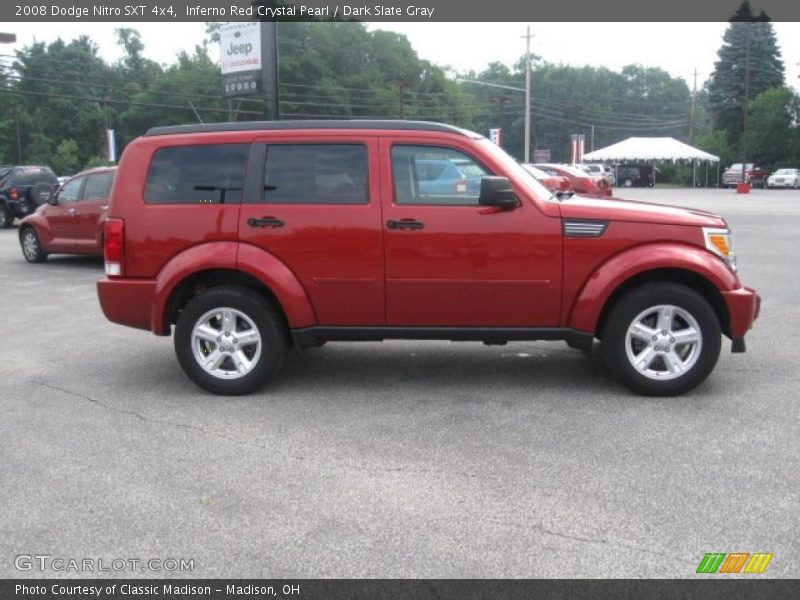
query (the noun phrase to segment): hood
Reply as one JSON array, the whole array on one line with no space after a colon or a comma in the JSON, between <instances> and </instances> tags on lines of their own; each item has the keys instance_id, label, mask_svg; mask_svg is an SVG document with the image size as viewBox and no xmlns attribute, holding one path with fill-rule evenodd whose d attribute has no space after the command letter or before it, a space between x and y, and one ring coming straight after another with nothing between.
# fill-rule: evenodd
<instances>
[{"instance_id":1,"label":"hood","mask_svg":"<svg viewBox=\"0 0 800 600\"><path fill-rule=\"evenodd\" d=\"M621 221L706 227L726 227L725 221L719 216L706 211L659 204L654 203L611 198L603 199L590 198L583 196L575 195L560 204L562 218L597 219L613 221Z\"/></svg>"}]
</instances>

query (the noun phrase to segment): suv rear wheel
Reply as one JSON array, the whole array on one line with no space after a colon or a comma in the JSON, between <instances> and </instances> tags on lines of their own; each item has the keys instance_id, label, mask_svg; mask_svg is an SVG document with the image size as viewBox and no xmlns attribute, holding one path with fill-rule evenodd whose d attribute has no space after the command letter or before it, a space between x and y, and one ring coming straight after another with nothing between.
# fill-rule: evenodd
<instances>
[{"instance_id":1,"label":"suv rear wheel","mask_svg":"<svg viewBox=\"0 0 800 600\"><path fill-rule=\"evenodd\" d=\"M177 358L188 377L197 385L213 393L224 395L241 395L255 391L272 378L278 370L285 350L286 338L280 317L275 309L256 293L246 288L233 286L219 286L195 296L181 312L175 331L174 341Z\"/></svg>"},{"instance_id":2,"label":"suv rear wheel","mask_svg":"<svg viewBox=\"0 0 800 600\"><path fill-rule=\"evenodd\" d=\"M676 283L660 282L640 286L624 296L613 308L606 325L603 338L603 357L610 372L632 390L645 395L660 396L679 395L692 389L704 381L713 369L718 359L721 347L721 328L716 314L705 298L690 288Z\"/></svg>"}]
</instances>

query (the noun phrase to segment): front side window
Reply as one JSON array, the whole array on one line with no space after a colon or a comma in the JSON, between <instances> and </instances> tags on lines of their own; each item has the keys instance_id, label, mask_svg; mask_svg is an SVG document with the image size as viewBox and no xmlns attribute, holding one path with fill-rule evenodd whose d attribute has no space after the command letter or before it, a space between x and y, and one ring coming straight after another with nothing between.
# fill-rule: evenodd
<instances>
[{"instance_id":1,"label":"front side window","mask_svg":"<svg viewBox=\"0 0 800 600\"><path fill-rule=\"evenodd\" d=\"M113 182L113 172L107 171L88 175L82 198L83 201L105 199L109 198L111 186Z\"/></svg>"},{"instance_id":2,"label":"front side window","mask_svg":"<svg viewBox=\"0 0 800 600\"><path fill-rule=\"evenodd\" d=\"M241 202L247 160L250 148L249 144L217 144L168 147L157 150L151 162L147 177L145 192L145 202L149 204L203 204L236 203Z\"/></svg>"},{"instance_id":3,"label":"front side window","mask_svg":"<svg viewBox=\"0 0 800 600\"><path fill-rule=\"evenodd\" d=\"M71 203L76 202L79 198L80 193L85 177L78 177L67 182L60 190L58 194L58 203Z\"/></svg>"},{"instance_id":4,"label":"front side window","mask_svg":"<svg viewBox=\"0 0 800 600\"><path fill-rule=\"evenodd\" d=\"M310 204L366 204L368 200L368 168L366 147L359 144L277 144L268 146L265 167L263 201L267 203Z\"/></svg>"},{"instance_id":5,"label":"front side window","mask_svg":"<svg viewBox=\"0 0 800 600\"><path fill-rule=\"evenodd\" d=\"M478 205L482 177L490 174L484 167L462 152L448 148L416 145L395 145L392 149L392 170L394 183L395 203L401 205L413 204L420 205Z\"/></svg>"}]
</instances>

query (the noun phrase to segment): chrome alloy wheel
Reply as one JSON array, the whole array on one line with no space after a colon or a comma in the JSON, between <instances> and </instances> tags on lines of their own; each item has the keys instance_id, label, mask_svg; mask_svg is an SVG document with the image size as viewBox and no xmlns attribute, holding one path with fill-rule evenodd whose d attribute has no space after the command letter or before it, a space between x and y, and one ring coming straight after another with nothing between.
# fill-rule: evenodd
<instances>
[{"instance_id":1,"label":"chrome alloy wheel","mask_svg":"<svg viewBox=\"0 0 800 600\"><path fill-rule=\"evenodd\" d=\"M27 231L23 234L22 247L26 258L30 261L34 261L37 259L39 252L38 240L36 235L32 229L27 229Z\"/></svg>"},{"instance_id":2,"label":"chrome alloy wheel","mask_svg":"<svg viewBox=\"0 0 800 600\"><path fill-rule=\"evenodd\" d=\"M241 311L226 307L220 307L207 312L196 321L192 331L191 340L193 355L198 364L208 373L220 379L236 379L247 375L257 364L261 356L262 344L261 336L253 320Z\"/></svg>"},{"instance_id":3,"label":"chrome alloy wheel","mask_svg":"<svg viewBox=\"0 0 800 600\"><path fill-rule=\"evenodd\" d=\"M673 305L657 305L644 310L634 318L627 330L625 342L626 355L632 366L641 374L653 380L668 380L678 378L690 370L698 361L702 348L702 333L696 320L688 311Z\"/></svg>"}]
</instances>

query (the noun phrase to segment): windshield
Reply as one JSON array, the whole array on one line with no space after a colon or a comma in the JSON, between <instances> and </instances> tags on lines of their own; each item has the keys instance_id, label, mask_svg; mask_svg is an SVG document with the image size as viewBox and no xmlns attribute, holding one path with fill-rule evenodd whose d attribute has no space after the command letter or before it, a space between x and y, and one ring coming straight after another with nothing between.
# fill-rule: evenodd
<instances>
[{"instance_id":1,"label":"windshield","mask_svg":"<svg viewBox=\"0 0 800 600\"><path fill-rule=\"evenodd\" d=\"M509 172L519 175L519 178L525 181L531 191L540 199L551 199L555 196L544 186L528 171L512 157L494 143L485 138L478 141L478 143L503 165Z\"/></svg>"},{"instance_id":2,"label":"windshield","mask_svg":"<svg viewBox=\"0 0 800 600\"><path fill-rule=\"evenodd\" d=\"M795 169L780 169L774 174L783 176L790 175L794 175L796 171Z\"/></svg>"}]
</instances>

